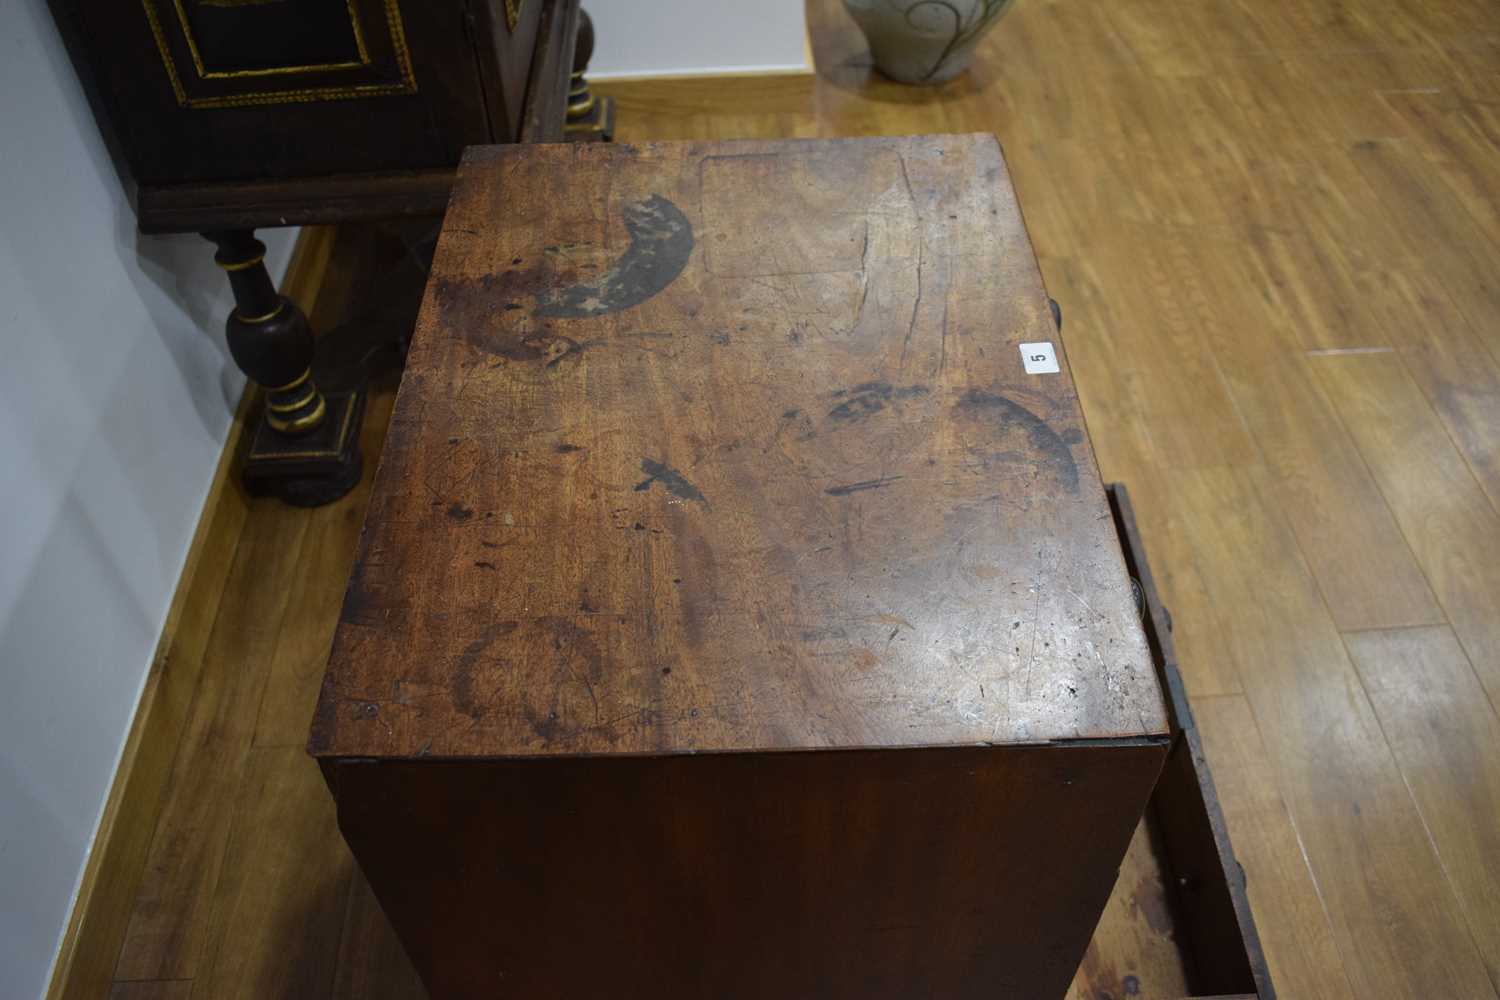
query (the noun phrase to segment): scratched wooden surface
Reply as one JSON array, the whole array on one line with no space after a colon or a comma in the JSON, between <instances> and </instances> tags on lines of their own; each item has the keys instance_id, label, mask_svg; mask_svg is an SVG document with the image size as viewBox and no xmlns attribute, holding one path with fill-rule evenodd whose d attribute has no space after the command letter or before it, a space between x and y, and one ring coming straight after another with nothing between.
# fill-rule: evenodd
<instances>
[{"instance_id":1,"label":"scratched wooden surface","mask_svg":"<svg viewBox=\"0 0 1500 1000\"><path fill-rule=\"evenodd\" d=\"M1062 347L996 141L975 135L824 142L741 142L479 149L470 151L445 224L313 730L313 752L330 756L481 756L1008 743L1163 733L1163 711ZM1062 373L1025 374L1019 343L1056 342Z\"/></svg>"}]
</instances>

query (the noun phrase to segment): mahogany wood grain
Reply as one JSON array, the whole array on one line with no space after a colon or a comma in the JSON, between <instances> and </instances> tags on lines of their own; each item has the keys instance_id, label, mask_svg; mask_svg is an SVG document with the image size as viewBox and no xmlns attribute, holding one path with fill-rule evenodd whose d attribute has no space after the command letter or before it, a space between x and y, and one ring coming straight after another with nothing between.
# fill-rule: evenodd
<instances>
[{"instance_id":1,"label":"mahogany wood grain","mask_svg":"<svg viewBox=\"0 0 1500 1000\"><path fill-rule=\"evenodd\" d=\"M429 990L436 996L774 997L1061 996L1081 958L1166 753L1167 715L1048 299L994 138L971 135L894 139L476 148L467 153L445 221L312 731L345 836ZM1057 371L1026 372L1036 341L1055 347Z\"/></svg>"},{"instance_id":2,"label":"mahogany wood grain","mask_svg":"<svg viewBox=\"0 0 1500 1000\"><path fill-rule=\"evenodd\" d=\"M445 224L313 732L312 751L320 756L447 757L1033 742L1162 734L1162 705L1045 293L993 138L958 138L471 150ZM1019 343L1057 341L1062 374L1026 375Z\"/></svg>"},{"instance_id":3,"label":"mahogany wood grain","mask_svg":"<svg viewBox=\"0 0 1500 1000\"><path fill-rule=\"evenodd\" d=\"M475 760L329 763L342 830L432 997L705 997L1062 997L1084 952L1161 761L1159 742L1051 746Z\"/></svg>"}]
</instances>

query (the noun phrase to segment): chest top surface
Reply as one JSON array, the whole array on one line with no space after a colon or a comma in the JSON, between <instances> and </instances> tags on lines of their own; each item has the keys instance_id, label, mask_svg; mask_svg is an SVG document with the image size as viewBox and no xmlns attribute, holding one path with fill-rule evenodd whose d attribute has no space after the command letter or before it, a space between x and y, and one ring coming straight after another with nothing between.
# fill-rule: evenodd
<instances>
[{"instance_id":1,"label":"chest top surface","mask_svg":"<svg viewBox=\"0 0 1500 1000\"><path fill-rule=\"evenodd\" d=\"M317 756L486 757L1020 743L1165 733L1165 712L1065 356L997 142L984 135L847 140L481 147L468 152L446 217L312 730ZM1020 344L1052 343L1060 371L1027 373Z\"/></svg>"}]
</instances>

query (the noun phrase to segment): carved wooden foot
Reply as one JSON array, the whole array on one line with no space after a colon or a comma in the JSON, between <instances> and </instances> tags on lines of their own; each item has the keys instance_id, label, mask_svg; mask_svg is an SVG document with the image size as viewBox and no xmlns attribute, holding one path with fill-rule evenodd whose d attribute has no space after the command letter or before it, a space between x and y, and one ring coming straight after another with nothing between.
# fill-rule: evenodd
<instances>
[{"instance_id":1,"label":"carved wooden foot","mask_svg":"<svg viewBox=\"0 0 1500 1000\"><path fill-rule=\"evenodd\" d=\"M587 11L580 10L580 18L572 70L565 128L566 137L573 141L612 141L614 126L614 99L610 97L597 97L591 93L585 75L594 47L594 29Z\"/></svg>"},{"instance_id":2,"label":"carved wooden foot","mask_svg":"<svg viewBox=\"0 0 1500 1000\"><path fill-rule=\"evenodd\" d=\"M276 290L263 263L265 247L248 229L203 233L217 248L215 260L228 276L236 303L226 323L228 346L237 366L264 390L264 406L257 420L242 477L251 495L271 495L297 506L314 506L330 502L350 491L360 478L361 464L358 441L365 394L359 389L324 394L313 379L314 340L303 311Z\"/></svg>"}]
</instances>

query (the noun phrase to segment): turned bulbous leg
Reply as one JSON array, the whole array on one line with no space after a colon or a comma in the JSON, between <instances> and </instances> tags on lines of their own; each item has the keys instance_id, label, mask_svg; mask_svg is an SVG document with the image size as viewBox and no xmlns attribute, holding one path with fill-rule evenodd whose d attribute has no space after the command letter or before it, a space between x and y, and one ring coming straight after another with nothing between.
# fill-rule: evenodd
<instances>
[{"instance_id":1,"label":"turned bulbous leg","mask_svg":"<svg viewBox=\"0 0 1500 1000\"><path fill-rule=\"evenodd\" d=\"M614 122L614 100L609 97L598 97L591 92L585 75L594 47L594 28L587 11L580 10L580 23L577 36L570 84L565 131L568 138L575 141L612 141Z\"/></svg>"},{"instance_id":2,"label":"turned bulbous leg","mask_svg":"<svg viewBox=\"0 0 1500 1000\"><path fill-rule=\"evenodd\" d=\"M204 236L216 245L215 261L227 274L236 304L225 324L228 346L238 368L264 391L264 405L255 427L243 475L247 489L254 495L272 495L294 505L309 506L327 503L347 493L359 481L361 461L358 449L358 432L364 397L358 390L324 394L313 377L314 340L306 317L296 305L277 291L264 265L265 247L249 229L206 232Z\"/></svg>"}]
</instances>

